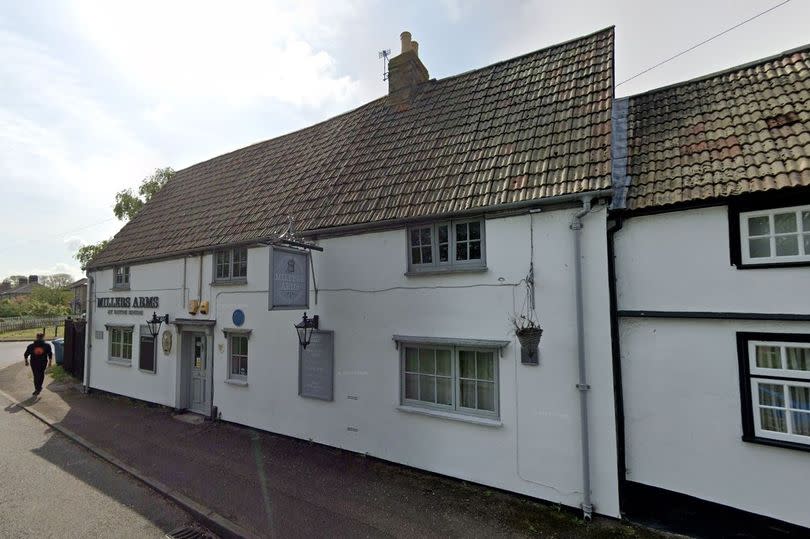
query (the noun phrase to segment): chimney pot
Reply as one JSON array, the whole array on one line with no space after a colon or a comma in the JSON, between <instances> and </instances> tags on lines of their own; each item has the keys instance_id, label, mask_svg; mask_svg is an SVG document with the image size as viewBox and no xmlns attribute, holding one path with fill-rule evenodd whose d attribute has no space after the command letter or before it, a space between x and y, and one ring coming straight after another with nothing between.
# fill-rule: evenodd
<instances>
[{"instance_id":1,"label":"chimney pot","mask_svg":"<svg viewBox=\"0 0 810 539\"><path fill-rule=\"evenodd\" d=\"M417 41L411 41L411 49L418 58L418 51L419 45Z\"/></svg>"},{"instance_id":2,"label":"chimney pot","mask_svg":"<svg viewBox=\"0 0 810 539\"><path fill-rule=\"evenodd\" d=\"M407 52L412 49L411 33L407 31L403 31L400 36L401 40L401 53Z\"/></svg>"},{"instance_id":3,"label":"chimney pot","mask_svg":"<svg viewBox=\"0 0 810 539\"><path fill-rule=\"evenodd\" d=\"M38 283L38 276L36 275L29 275L28 282L31 283Z\"/></svg>"}]
</instances>

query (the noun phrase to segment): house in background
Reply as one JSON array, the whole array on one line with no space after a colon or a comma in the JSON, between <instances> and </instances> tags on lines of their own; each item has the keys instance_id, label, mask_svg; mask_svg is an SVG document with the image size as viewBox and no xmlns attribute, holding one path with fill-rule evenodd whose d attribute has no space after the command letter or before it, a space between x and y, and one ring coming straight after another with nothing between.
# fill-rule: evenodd
<instances>
[{"instance_id":1,"label":"house in background","mask_svg":"<svg viewBox=\"0 0 810 539\"><path fill-rule=\"evenodd\" d=\"M336 447L582 509L619 517L619 507L606 242L610 176L610 137L613 90L613 30L607 30L442 80L430 79L415 42L403 32L401 53L389 61L389 95L311 127L227 154L179 171L89 265L91 307L88 316L87 386ZM533 304L545 330L538 357L523 357L509 320L513 314L530 314ZM320 320L309 349L302 348L295 327L305 313ZM158 347L144 324L153 312L170 315Z\"/></svg>"},{"instance_id":2,"label":"house in background","mask_svg":"<svg viewBox=\"0 0 810 539\"><path fill-rule=\"evenodd\" d=\"M73 299L71 299L70 304L71 314L76 315L81 315L86 313L87 303L87 278L82 278L69 285L68 289L73 292Z\"/></svg>"},{"instance_id":3,"label":"house in background","mask_svg":"<svg viewBox=\"0 0 810 539\"><path fill-rule=\"evenodd\" d=\"M709 510L715 519L724 506L810 527L810 514L805 486L810 480L810 106L810 46L698 79L619 100L614 104L614 174L616 182L613 241L624 418L626 461L625 510L663 515L681 495L718 504Z\"/></svg>"},{"instance_id":4,"label":"house in background","mask_svg":"<svg viewBox=\"0 0 810 539\"><path fill-rule=\"evenodd\" d=\"M14 288L0 292L0 300L13 299L27 296L31 294L35 288L45 286L38 282L39 278L38 275L31 275L27 278L21 278L17 286Z\"/></svg>"}]
</instances>

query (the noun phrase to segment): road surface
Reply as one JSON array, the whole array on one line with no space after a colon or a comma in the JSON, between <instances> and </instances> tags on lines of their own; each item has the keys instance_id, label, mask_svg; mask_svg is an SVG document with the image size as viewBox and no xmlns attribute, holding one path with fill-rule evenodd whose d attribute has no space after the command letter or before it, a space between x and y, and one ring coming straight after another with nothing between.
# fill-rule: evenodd
<instances>
[{"instance_id":1,"label":"road surface","mask_svg":"<svg viewBox=\"0 0 810 539\"><path fill-rule=\"evenodd\" d=\"M7 538L83 537L160 538L167 532L190 522L191 518L179 508L119 470L50 428L0 395L0 523L0 537ZM22 358L25 343L0 343L0 369Z\"/></svg>"}]
</instances>

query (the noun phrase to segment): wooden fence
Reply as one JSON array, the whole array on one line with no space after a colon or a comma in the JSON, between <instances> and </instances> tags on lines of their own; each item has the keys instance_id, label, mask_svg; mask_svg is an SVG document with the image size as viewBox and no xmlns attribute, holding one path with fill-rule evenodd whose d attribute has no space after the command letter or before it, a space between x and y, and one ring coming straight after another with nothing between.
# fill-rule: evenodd
<instances>
[{"instance_id":1,"label":"wooden fence","mask_svg":"<svg viewBox=\"0 0 810 539\"><path fill-rule=\"evenodd\" d=\"M63 326L65 319L64 315L58 317L31 317L9 318L0 318L0 333L39 328L46 328L46 338L54 328Z\"/></svg>"}]
</instances>

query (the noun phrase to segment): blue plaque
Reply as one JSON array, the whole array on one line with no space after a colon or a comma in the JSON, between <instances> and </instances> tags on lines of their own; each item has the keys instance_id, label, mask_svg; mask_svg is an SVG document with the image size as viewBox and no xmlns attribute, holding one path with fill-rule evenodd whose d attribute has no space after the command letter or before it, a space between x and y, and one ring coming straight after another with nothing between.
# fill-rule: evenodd
<instances>
[{"instance_id":1,"label":"blue plaque","mask_svg":"<svg viewBox=\"0 0 810 539\"><path fill-rule=\"evenodd\" d=\"M240 309L233 310L232 319L233 324L237 327L241 327L245 321L245 313Z\"/></svg>"}]
</instances>

